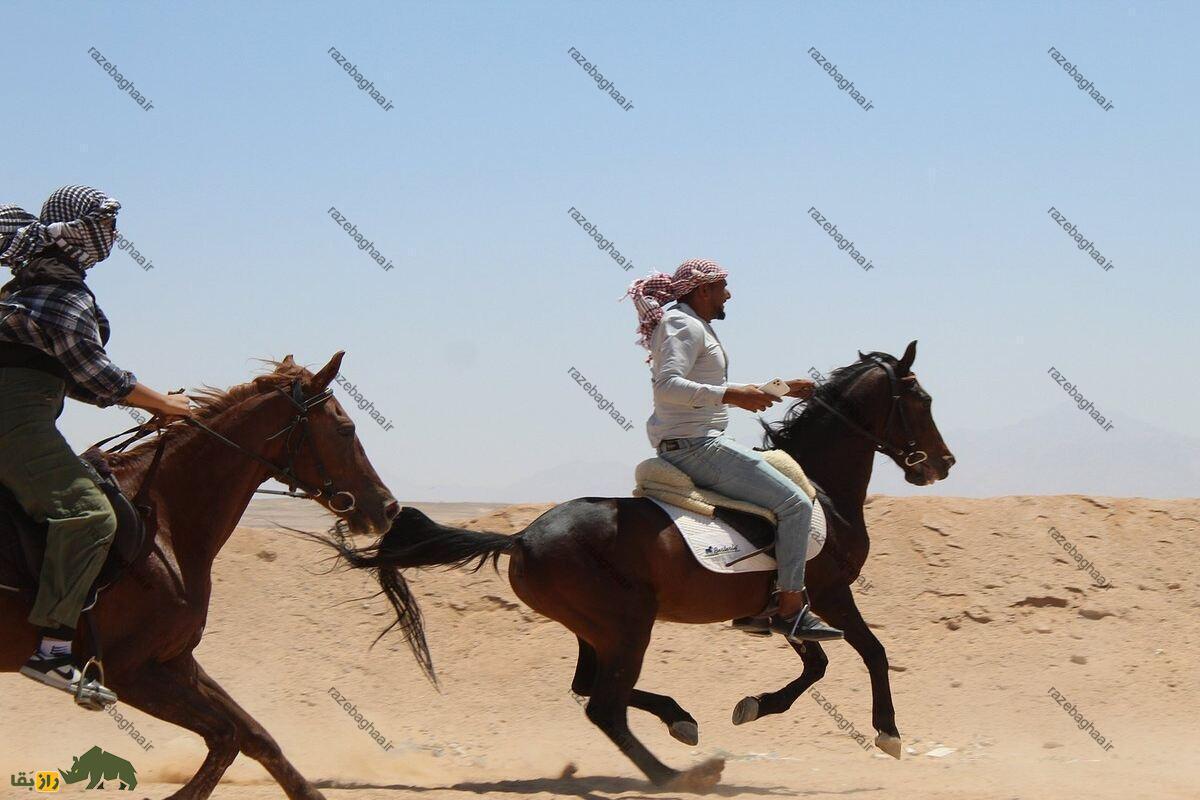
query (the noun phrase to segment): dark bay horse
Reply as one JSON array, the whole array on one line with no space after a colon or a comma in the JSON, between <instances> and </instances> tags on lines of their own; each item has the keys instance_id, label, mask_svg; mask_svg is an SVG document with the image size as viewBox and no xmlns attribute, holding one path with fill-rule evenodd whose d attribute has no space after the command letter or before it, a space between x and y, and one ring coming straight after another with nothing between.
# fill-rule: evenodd
<instances>
[{"instance_id":1,"label":"dark bay horse","mask_svg":"<svg viewBox=\"0 0 1200 800\"><path fill-rule=\"evenodd\" d=\"M769 572L726 574L712 572L697 563L665 513L650 500L630 498L580 498L553 507L516 536L468 531L434 523L414 508L404 508L386 535L375 546L354 550L335 538L331 540L352 566L376 570L386 594L401 568L440 565L480 568L486 560L509 554L509 580L516 594L530 607L568 627L578 637L579 655L572 690L589 698L585 714L656 784L700 792L718 782L724 761L715 758L682 773L663 764L630 733L625 715L629 705L658 715L675 738L694 745L698 734L695 720L673 698L634 689L655 620L710 624L759 613L767 602L774 575ZM900 359L883 353L860 354L858 362L833 371L812 400L794 405L780 425L767 431L768 443L788 452L825 493L828 539L807 570L812 607L828 622L845 631L845 639L862 657L870 673L877 746L898 758L901 750L890 691L886 653L857 610L851 590L870 548L862 510L876 450L887 453L914 485L927 485L946 477L954 461L933 421L930 397L910 371L917 351L914 340ZM735 707L734 722L740 724L784 711L826 671L827 658L819 644L795 648L805 663L801 676L778 691L745 698Z\"/></svg>"},{"instance_id":2,"label":"dark bay horse","mask_svg":"<svg viewBox=\"0 0 1200 800\"><path fill-rule=\"evenodd\" d=\"M151 476L150 503L157 534L153 551L101 594L93 612L105 654L106 681L125 703L201 735L209 750L198 772L171 798L194 800L207 799L239 751L260 762L292 800L319 800L324 797L290 764L272 737L211 678L192 656L205 626L212 586L211 565L247 507L255 490L270 476L290 472L303 485L328 488L317 501L338 515L351 531L376 534L386 529L400 508L370 464L349 417L327 390L338 371L343 354L339 352L315 375L286 357L273 371L226 391L207 389L193 398L199 405L195 419L229 442L195 426L176 423L165 429L161 461ZM37 630L26 621L30 608L21 595L0 591L0 669L15 672L37 644ZM146 477L158 444L154 439L109 460L125 492L135 491ZM428 664L419 618L406 617L402 625L423 664ZM95 652L81 623L74 650L86 658ZM247 658L253 658L253 631L247 631Z\"/></svg>"}]
</instances>

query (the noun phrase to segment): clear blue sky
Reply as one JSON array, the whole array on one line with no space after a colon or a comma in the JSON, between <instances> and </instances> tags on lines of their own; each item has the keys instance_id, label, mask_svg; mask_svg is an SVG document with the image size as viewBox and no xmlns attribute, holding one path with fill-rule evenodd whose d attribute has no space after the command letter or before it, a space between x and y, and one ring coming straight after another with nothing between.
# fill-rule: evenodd
<instances>
[{"instance_id":1,"label":"clear blue sky","mask_svg":"<svg viewBox=\"0 0 1200 800\"><path fill-rule=\"evenodd\" d=\"M119 251L93 271L91 283L114 324L111 356L155 388L241 383L258 368L252 358L285 355L318 366L339 348L349 351L343 371L397 426L384 432L356 411L367 450L398 497L472 500L456 488L494 485L573 461L635 462L647 454L648 374L633 334L634 311L619 299L630 279L566 214L574 205L645 272L695 257L715 258L730 270L733 299L718 330L731 355L731 380L758 381L847 364L858 349L900 352L911 338L921 340L917 366L943 429L994 429L1069 403L1045 373L1054 364L1111 416L1200 437L1200 371L1195 354L1198 234L1195 3L768 3L110 4L56 3L17 10L0 59L6 77L0 200L35 209L56 185L87 182L121 200L120 228L156 265L146 273ZM77 447L128 425L124 412L70 405L61 425ZM598 411L566 372L574 365L637 422L629 433ZM1105 273L1047 217L1050 205L1062 210L1117 266ZM865 273L806 215L810 205L822 210L876 265ZM397 266L383 272L326 215L336 205ZM396 105L384 112L329 58L335 46ZM814 46L875 104L863 112L805 52ZM88 56L94 46L155 103L145 112ZM1115 105L1104 112L1046 53L1054 45ZM635 105L622 111L567 54L575 46ZM754 419L737 411L732 432L753 441Z\"/></svg>"}]
</instances>

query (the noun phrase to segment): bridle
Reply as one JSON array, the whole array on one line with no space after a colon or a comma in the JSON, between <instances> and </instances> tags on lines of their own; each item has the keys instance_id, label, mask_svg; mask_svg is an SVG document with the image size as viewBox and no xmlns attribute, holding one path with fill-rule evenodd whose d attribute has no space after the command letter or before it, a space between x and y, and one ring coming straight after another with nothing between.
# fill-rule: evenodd
<instances>
[{"instance_id":1,"label":"bridle","mask_svg":"<svg viewBox=\"0 0 1200 800\"><path fill-rule=\"evenodd\" d=\"M849 418L835 407L814 394L811 399L826 409L857 433L872 441L877 451L882 452L902 461L906 467L913 467L928 460L927 452L919 450L900 399L904 389L891 364L876 356L869 356L870 360L876 365L884 369L889 379L891 398L891 403L884 429L884 438L880 438ZM906 444L902 449L885 440L891 431L894 416L899 418Z\"/></svg>"},{"instance_id":2,"label":"bridle","mask_svg":"<svg viewBox=\"0 0 1200 800\"><path fill-rule=\"evenodd\" d=\"M192 417L185 417L182 421L202 430L219 441L266 467L275 478L289 487L287 492L260 489L256 492L312 499L327 498L330 510L338 514L348 513L356 508L356 498L352 493L342 490L335 490L332 481L328 476L318 450L314 446L313 454L322 483L320 487L313 486L300 478L295 471L295 462L309 435L308 417L309 411L322 405L333 396L333 389L329 387L310 398L305 398L299 379L293 381L290 394L277 386L274 390L289 400L297 411L285 428L267 437L267 442L284 435L288 457L287 465L282 467L234 442L202 422ZM337 498L347 498L343 507L339 507Z\"/></svg>"}]
</instances>

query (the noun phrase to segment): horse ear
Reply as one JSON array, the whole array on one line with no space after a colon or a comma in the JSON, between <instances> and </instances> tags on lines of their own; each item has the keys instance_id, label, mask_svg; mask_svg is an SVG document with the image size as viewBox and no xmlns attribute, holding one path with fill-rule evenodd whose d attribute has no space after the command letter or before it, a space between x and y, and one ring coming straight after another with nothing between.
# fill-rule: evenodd
<instances>
[{"instance_id":1,"label":"horse ear","mask_svg":"<svg viewBox=\"0 0 1200 800\"><path fill-rule=\"evenodd\" d=\"M334 378L339 372L341 363L344 356L344 351L338 351L333 356L329 362L315 375L312 383L314 391L323 391L332 382Z\"/></svg>"},{"instance_id":2,"label":"horse ear","mask_svg":"<svg viewBox=\"0 0 1200 800\"><path fill-rule=\"evenodd\" d=\"M916 356L917 340L913 340L908 345L902 357L898 363L904 372L910 371Z\"/></svg>"},{"instance_id":3,"label":"horse ear","mask_svg":"<svg viewBox=\"0 0 1200 800\"><path fill-rule=\"evenodd\" d=\"M857 353L858 354L858 358L861 362L865 357L865 353L864 355L861 350L858 350Z\"/></svg>"},{"instance_id":4,"label":"horse ear","mask_svg":"<svg viewBox=\"0 0 1200 800\"><path fill-rule=\"evenodd\" d=\"M294 359L292 354L288 354L279 362L279 366L285 368L291 368L296 366Z\"/></svg>"}]
</instances>

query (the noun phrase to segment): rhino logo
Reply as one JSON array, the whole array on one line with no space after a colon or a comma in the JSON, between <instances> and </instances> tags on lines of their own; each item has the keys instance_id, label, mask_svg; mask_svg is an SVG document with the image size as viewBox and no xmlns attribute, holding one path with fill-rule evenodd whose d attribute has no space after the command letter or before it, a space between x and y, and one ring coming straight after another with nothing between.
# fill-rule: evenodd
<instances>
[{"instance_id":1,"label":"rhino logo","mask_svg":"<svg viewBox=\"0 0 1200 800\"><path fill-rule=\"evenodd\" d=\"M82 755L74 757L73 764L70 770L59 770L64 783L73 784L88 779L87 789L105 789L104 781L119 780L119 790L132 791L138 784L135 767L128 761L105 751L98 746L94 746Z\"/></svg>"}]
</instances>

